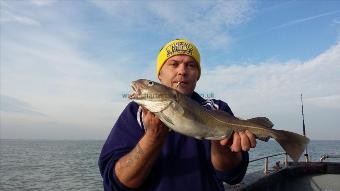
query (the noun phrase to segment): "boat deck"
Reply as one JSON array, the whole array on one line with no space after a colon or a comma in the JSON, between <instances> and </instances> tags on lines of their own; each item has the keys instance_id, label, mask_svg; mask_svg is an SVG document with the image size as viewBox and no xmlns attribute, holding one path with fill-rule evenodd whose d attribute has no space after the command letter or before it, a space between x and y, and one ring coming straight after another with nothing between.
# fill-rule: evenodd
<instances>
[{"instance_id":1,"label":"boat deck","mask_svg":"<svg viewBox=\"0 0 340 191\"><path fill-rule=\"evenodd\" d=\"M296 178L296 179L285 180L283 184L283 188L280 189L282 190L304 190L308 191L313 190L330 190L328 191L335 190L340 190L340 174L317 174L315 175L308 175Z\"/></svg>"},{"instance_id":2,"label":"boat deck","mask_svg":"<svg viewBox=\"0 0 340 191\"><path fill-rule=\"evenodd\" d=\"M324 162L310 162L306 163L304 162L294 163L290 162L287 168L283 168L274 172L272 172L266 175L262 172L257 172L246 175L244 179L240 184L234 185L225 185L225 190L272 190L283 191L304 190L308 191L323 190L340 190L340 163Z\"/></svg>"}]
</instances>

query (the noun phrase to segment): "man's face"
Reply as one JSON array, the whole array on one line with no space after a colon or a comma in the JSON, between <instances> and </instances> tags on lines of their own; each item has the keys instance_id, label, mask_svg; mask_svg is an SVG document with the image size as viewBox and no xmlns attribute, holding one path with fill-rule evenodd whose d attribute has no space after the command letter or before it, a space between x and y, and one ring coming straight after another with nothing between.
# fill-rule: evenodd
<instances>
[{"instance_id":1,"label":"man's face","mask_svg":"<svg viewBox=\"0 0 340 191\"><path fill-rule=\"evenodd\" d=\"M177 90L178 91L182 93L187 95L191 95L193 92L195 88L198 79L199 73L198 67L195 61L191 56L185 55L177 55L168 59L164 64L161 69L158 77L160 81L162 84ZM178 81L180 83L177 88Z\"/></svg>"}]
</instances>

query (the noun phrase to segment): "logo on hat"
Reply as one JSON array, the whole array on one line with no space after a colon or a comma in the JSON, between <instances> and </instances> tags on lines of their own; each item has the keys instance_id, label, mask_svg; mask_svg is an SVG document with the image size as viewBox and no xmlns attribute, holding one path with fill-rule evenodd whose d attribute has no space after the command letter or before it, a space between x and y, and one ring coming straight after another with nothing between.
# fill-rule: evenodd
<instances>
[{"instance_id":1,"label":"logo on hat","mask_svg":"<svg viewBox=\"0 0 340 191\"><path fill-rule=\"evenodd\" d=\"M193 45L185 42L176 42L166 47L167 57L168 58L174 55L181 54L185 54L191 56L193 56L193 52L194 48Z\"/></svg>"}]
</instances>

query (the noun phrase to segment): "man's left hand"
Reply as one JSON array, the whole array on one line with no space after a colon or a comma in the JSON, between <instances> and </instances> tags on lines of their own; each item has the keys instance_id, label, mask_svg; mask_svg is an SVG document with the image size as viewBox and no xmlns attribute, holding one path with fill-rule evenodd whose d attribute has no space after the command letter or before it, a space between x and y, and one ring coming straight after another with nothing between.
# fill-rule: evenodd
<instances>
[{"instance_id":1,"label":"man's left hand","mask_svg":"<svg viewBox=\"0 0 340 191\"><path fill-rule=\"evenodd\" d=\"M252 148L255 148L256 146L256 139L255 135L251 132L247 130L245 131L234 132L232 136L229 139L227 138L220 141L220 144L224 146L225 145L229 145L231 150L231 151L236 152L245 151L249 151L251 147Z\"/></svg>"}]
</instances>

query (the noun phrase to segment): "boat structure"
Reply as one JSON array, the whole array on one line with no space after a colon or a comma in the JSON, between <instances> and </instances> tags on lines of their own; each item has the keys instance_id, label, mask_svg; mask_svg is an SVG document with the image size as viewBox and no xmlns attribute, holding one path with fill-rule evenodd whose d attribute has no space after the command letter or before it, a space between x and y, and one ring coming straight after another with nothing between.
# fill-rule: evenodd
<instances>
[{"instance_id":1,"label":"boat structure","mask_svg":"<svg viewBox=\"0 0 340 191\"><path fill-rule=\"evenodd\" d=\"M288 155L284 152L273 154L258 158L249 161L249 166L257 162L264 161L263 170L247 173L241 183L234 185L223 184L226 191L231 190L254 190L283 191L324 191L340 191L340 155L334 154L324 154L320 156L318 161L310 161L308 151L306 146L303 160L299 162L292 162L288 161ZM305 128L303 108L302 95L301 93L303 128L303 134L305 137ZM269 163L270 159L276 160L276 158L282 156L283 161L280 161Z\"/></svg>"},{"instance_id":2,"label":"boat structure","mask_svg":"<svg viewBox=\"0 0 340 191\"><path fill-rule=\"evenodd\" d=\"M286 153L279 153L251 160L250 163L261 160L265 161L263 171L258 171L247 174L241 183L234 185L225 184L224 186L226 191L229 190L261 190L292 191L296 190L311 191L322 191L320 190L335 191L340 190L340 162L332 162L332 159L340 158L340 155L330 155L326 154L321 156L319 161L312 162L310 161L292 162L288 162L288 157ZM269 159L275 156L279 156L280 155L285 155L283 164L277 161L273 167L269 168Z\"/></svg>"}]
</instances>

